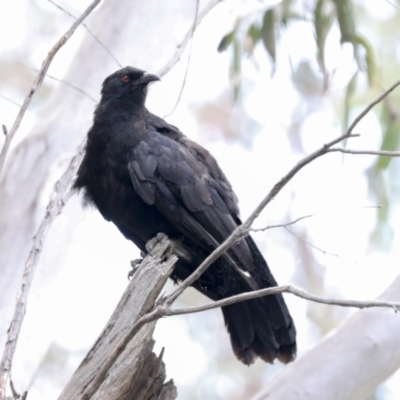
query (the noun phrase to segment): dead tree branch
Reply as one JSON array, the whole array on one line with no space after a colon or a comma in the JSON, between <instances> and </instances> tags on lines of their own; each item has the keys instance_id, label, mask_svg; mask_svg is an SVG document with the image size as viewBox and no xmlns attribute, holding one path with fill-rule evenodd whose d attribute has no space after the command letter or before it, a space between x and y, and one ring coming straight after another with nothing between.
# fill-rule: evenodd
<instances>
[{"instance_id":1,"label":"dead tree branch","mask_svg":"<svg viewBox=\"0 0 400 400\"><path fill-rule=\"evenodd\" d=\"M303 290L289 285L284 285L240 294L200 306L172 309L160 309L160 313L163 316L172 316L200 312L216 308L222 307L239 302L269 295L284 293L289 293L301 298L311 301L323 304L345 307L359 308L360 309L377 307L382 308L391 308L396 312L400 311L400 303L380 300L370 300L366 301L343 299L336 299L323 297L314 295Z\"/></svg>"},{"instance_id":2,"label":"dead tree branch","mask_svg":"<svg viewBox=\"0 0 400 400\"><path fill-rule=\"evenodd\" d=\"M154 394L153 400L160 399L171 400L176 398L176 389L171 381L164 383L166 377L165 366L162 360L162 352L158 358L152 353L154 342L152 338L155 327L155 319L147 317L154 307L155 303L172 271L178 257L172 255L166 262L160 263L169 242L166 237L152 249L152 255L148 255L139 266L114 312L110 318L103 331L61 394L58 400L88 400L105 399L123 400L127 399L144 400L150 398L149 394ZM157 395L161 390L164 397ZM131 340L135 335L135 341Z\"/></svg>"},{"instance_id":3,"label":"dead tree branch","mask_svg":"<svg viewBox=\"0 0 400 400\"><path fill-rule=\"evenodd\" d=\"M374 155L383 156L396 157L400 157L400 151L374 150L355 150L343 148L332 148L328 150L330 151L328 152L338 152L357 155Z\"/></svg>"}]
</instances>

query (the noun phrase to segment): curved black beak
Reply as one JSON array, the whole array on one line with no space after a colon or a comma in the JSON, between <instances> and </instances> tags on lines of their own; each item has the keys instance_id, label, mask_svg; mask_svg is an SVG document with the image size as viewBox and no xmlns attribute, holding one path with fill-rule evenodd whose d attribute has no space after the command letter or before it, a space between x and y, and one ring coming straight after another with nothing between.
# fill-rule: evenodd
<instances>
[{"instance_id":1,"label":"curved black beak","mask_svg":"<svg viewBox=\"0 0 400 400\"><path fill-rule=\"evenodd\" d=\"M145 75L136 81L135 82L135 86L138 85L148 84L151 82L155 81L159 81L160 79L157 75L153 74L145 73Z\"/></svg>"}]
</instances>

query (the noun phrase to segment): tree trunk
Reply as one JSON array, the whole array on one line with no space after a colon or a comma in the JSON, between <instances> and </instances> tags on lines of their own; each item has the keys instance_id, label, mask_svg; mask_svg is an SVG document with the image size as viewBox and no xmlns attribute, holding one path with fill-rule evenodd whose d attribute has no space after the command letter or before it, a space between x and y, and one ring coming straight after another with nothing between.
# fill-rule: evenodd
<instances>
[{"instance_id":1,"label":"tree trunk","mask_svg":"<svg viewBox=\"0 0 400 400\"><path fill-rule=\"evenodd\" d=\"M251 400L304 400L308 399L341 400L364 400L386 379L400 367L400 315L389 309L369 309L359 311L342 324L334 333L329 335L311 350L285 369L281 374ZM400 276L378 299L400 302Z\"/></svg>"}]
</instances>

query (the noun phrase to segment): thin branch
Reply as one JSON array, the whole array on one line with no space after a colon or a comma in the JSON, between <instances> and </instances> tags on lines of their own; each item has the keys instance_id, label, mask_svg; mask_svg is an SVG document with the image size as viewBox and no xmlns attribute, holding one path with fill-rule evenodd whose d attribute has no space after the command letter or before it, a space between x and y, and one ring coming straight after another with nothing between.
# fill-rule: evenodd
<instances>
[{"instance_id":1,"label":"thin branch","mask_svg":"<svg viewBox=\"0 0 400 400\"><path fill-rule=\"evenodd\" d=\"M350 135L351 134L356 125L360 122L360 120L364 118L367 113L376 105L379 103L386 97L396 88L400 85L400 80L396 81L391 87L384 92L375 100L371 103L358 115L350 126L347 131Z\"/></svg>"},{"instance_id":2,"label":"thin branch","mask_svg":"<svg viewBox=\"0 0 400 400\"><path fill-rule=\"evenodd\" d=\"M306 219L311 218L320 214L316 213L315 213L313 214L305 215L287 223L271 225L268 226L263 228L252 228L248 230L252 232L256 232L265 231L271 229L283 227L285 228L288 226L295 224L300 221Z\"/></svg>"},{"instance_id":3,"label":"thin branch","mask_svg":"<svg viewBox=\"0 0 400 400\"><path fill-rule=\"evenodd\" d=\"M62 79L57 78L51 75L46 73L45 77L54 80L67 86L68 86L84 95L97 104L98 100L93 97L88 93L80 88ZM19 64L28 69L35 72L38 72L39 70L33 67L31 67L19 61L18 62ZM50 1L52 0L47 0Z\"/></svg>"},{"instance_id":4,"label":"thin branch","mask_svg":"<svg viewBox=\"0 0 400 400\"><path fill-rule=\"evenodd\" d=\"M199 4L200 0L196 0L196 4L195 17L191 34L191 41L187 63L184 77L178 97L174 106L172 110L166 115L163 117L165 118L171 115L176 109L181 99L186 82L189 68L190 62L193 46L193 37L197 26L197 22L199 9Z\"/></svg>"},{"instance_id":5,"label":"thin branch","mask_svg":"<svg viewBox=\"0 0 400 400\"><path fill-rule=\"evenodd\" d=\"M61 37L50 51L48 55L43 62L39 72L16 118L14 123L7 136L0 154L0 175L2 170L8 150L13 139L30 104L32 98L36 91L40 89L48 69L53 59L59 50L68 40L82 22L94 9L100 2L102 0L94 0L89 6L73 24L67 32Z\"/></svg>"},{"instance_id":6,"label":"thin branch","mask_svg":"<svg viewBox=\"0 0 400 400\"><path fill-rule=\"evenodd\" d=\"M351 133L357 125L370 110L392 92L396 87L400 85L400 79L365 108L355 119L345 133L325 144L320 148L302 159L285 175L273 187L268 194L260 203L243 224L236 228L226 240L210 254L192 274L182 282L172 294L166 299L165 304L169 306L181 295L183 291L202 275L207 268L221 255L233 245L238 240L244 237L248 234L253 222L260 214L264 209L276 196L291 179L304 167L316 159L328 153L330 148L346 139L355 137L360 135Z\"/></svg>"},{"instance_id":7,"label":"thin branch","mask_svg":"<svg viewBox=\"0 0 400 400\"><path fill-rule=\"evenodd\" d=\"M162 77L162 76L166 75L179 60L184 51L192 36L193 28L191 28L187 33L182 42L177 48L176 52L172 57L156 74ZM196 29L203 19L215 6L224 0L212 0L199 14L195 26Z\"/></svg>"},{"instance_id":8,"label":"thin branch","mask_svg":"<svg viewBox=\"0 0 400 400\"><path fill-rule=\"evenodd\" d=\"M54 220L61 212L65 203L68 201L72 193L70 189L72 181L81 162L83 155L84 141L79 148L78 154L74 156L65 172L56 184L52 198L47 207L45 215L33 239L33 244L29 256L25 265L20 290L17 296L17 300L13 318L7 333L7 339L5 348L0 365L0 399L5 396L6 385L11 371L13 357L26 309L28 295L33 279L34 273L40 257L44 238L50 226Z\"/></svg>"},{"instance_id":9,"label":"thin branch","mask_svg":"<svg viewBox=\"0 0 400 400\"><path fill-rule=\"evenodd\" d=\"M308 219L313 217L320 216L323 214L327 214L335 212L340 212L343 210L341 209L338 209L334 210L327 210L322 213L317 213L305 215L298 218L292 221L286 223L270 225L263 228L253 228L249 229L249 231L254 232L266 231L267 230L277 228L281 228L281 227L285 228L289 226L297 223L305 219ZM372 205L370 206L363 206L360 208L367 209L378 209L383 207L379 205Z\"/></svg>"},{"instance_id":10,"label":"thin branch","mask_svg":"<svg viewBox=\"0 0 400 400\"><path fill-rule=\"evenodd\" d=\"M333 305L344 307L349 307L362 309L375 307L386 308L392 308L396 312L400 311L400 303L393 302L389 301L375 300L359 301L361 300L335 299L327 298L314 295L303 290L289 285L285 285L244 293L203 305L190 307L173 309L167 308L161 308L160 314L164 316L172 316L200 312L225 306L239 302L269 295L284 293L289 293L301 298L322 304Z\"/></svg>"},{"instance_id":11,"label":"thin branch","mask_svg":"<svg viewBox=\"0 0 400 400\"><path fill-rule=\"evenodd\" d=\"M80 24L82 25L95 40L109 55L121 69L123 67L122 66L117 59L107 47L104 43L100 41L97 36L93 33L85 23ZM65 13L72 18L76 19L76 17L61 6L52 0L48 0L49 2Z\"/></svg>"},{"instance_id":12,"label":"thin branch","mask_svg":"<svg viewBox=\"0 0 400 400\"><path fill-rule=\"evenodd\" d=\"M356 261L354 260L347 259L335 253L330 252L323 249L313 244L301 236L297 234L291 230L286 226L284 228L291 234L297 238L316 250L324 254L324 255L328 255L342 259L352 262L356 263Z\"/></svg>"},{"instance_id":13,"label":"thin branch","mask_svg":"<svg viewBox=\"0 0 400 400\"><path fill-rule=\"evenodd\" d=\"M400 157L400 151L396 151L378 150L377 151L371 150L355 150L343 148L332 148L327 152L338 152L351 154L360 155L374 155L383 156L396 157Z\"/></svg>"}]
</instances>

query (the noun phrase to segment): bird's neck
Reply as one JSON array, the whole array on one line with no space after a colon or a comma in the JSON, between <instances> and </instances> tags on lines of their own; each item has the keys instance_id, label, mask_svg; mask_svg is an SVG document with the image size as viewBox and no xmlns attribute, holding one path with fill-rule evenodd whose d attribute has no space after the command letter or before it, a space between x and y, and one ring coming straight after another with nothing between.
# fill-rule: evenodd
<instances>
[{"instance_id":1,"label":"bird's neck","mask_svg":"<svg viewBox=\"0 0 400 400\"><path fill-rule=\"evenodd\" d=\"M109 98L104 101L102 100L95 110L95 115L94 119L95 123L114 123L118 121L122 122L126 121L126 122L142 118L148 113L144 105L144 102L139 102L134 99L116 98Z\"/></svg>"}]
</instances>

